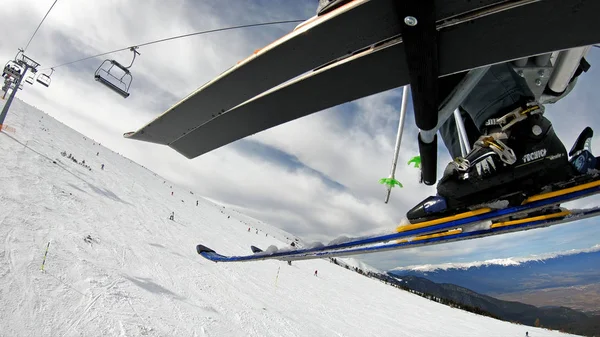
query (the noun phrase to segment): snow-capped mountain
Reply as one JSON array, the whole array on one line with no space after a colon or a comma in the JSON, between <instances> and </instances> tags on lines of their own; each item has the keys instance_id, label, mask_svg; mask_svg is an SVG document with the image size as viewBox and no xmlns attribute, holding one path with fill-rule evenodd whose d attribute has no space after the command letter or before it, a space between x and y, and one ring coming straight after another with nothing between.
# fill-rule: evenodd
<instances>
[{"instance_id":1,"label":"snow-capped mountain","mask_svg":"<svg viewBox=\"0 0 600 337\"><path fill-rule=\"evenodd\" d=\"M537 256L491 260L467 263L453 263L438 265L426 265L397 268L391 271L395 275L409 275L423 277L437 283L452 283L485 294L498 294L543 289L586 285L600 282L600 271L597 267L600 263L600 244L588 249L575 250Z\"/></svg>"}]
</instances>

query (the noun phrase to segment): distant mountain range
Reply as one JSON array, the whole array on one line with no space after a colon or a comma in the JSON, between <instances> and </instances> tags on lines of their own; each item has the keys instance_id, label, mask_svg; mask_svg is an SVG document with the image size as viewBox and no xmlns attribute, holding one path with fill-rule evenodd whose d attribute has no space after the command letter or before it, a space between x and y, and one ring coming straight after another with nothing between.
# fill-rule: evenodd
<instances>
[{"instance_id":1,"label":"distant mountain range","mask_svg":"<svg viewBox=\"0 0 600 337\"><path fill-rule=\"evenodd\" d=\"M561 306L540 308L518 302L499 300L495 298L477 293L471 290L452 284L443 283L438 284L421 277L411 276L397 278L401 286L423 293L466 306L478 308L494 316L506 321L515 322L531 326L538 325L549 328L586 336L592 336L600 334L600 315L591 315Z\"/></svg>"},{"instance_id":2,"label":"distant mountain range","mask_svg":"<svg viewBox=\"0 0 600 337\"><path fill-rule=\"evenodd\" d=\"M493 295L531 291L553 288L579 286L600 283L600 244L594 247L583 251L554 254L539 257L493 260L473 263L417 266L393 269L390 273L399 277L413 276L422 277L437 283L448 283L461 286L483 294Z\"/></svg>"}]
</instances>

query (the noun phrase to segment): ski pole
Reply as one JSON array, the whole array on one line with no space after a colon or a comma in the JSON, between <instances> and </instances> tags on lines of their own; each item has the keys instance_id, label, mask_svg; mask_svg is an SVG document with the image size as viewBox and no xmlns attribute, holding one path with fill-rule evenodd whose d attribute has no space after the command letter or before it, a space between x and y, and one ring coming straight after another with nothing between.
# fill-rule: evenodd
<instances>
[{"instance_id":1,"label":"ski pole","mask_svg":"<svg viewBox=\"0 0 600 337\"><path fill-rule=\"evenodd\" d=\"M44 267L48 251L50 243L51 242L48 242L47 246L43 260L41 267L41 271L44 271Z\"/></svg>"},{"instance_id":2,"label":"ski pole","mask_svg":"<svg viewBox=\"0 0 600 337\"><path fill-rule=\"evenodd\" d=\"M458 136L460 144L461 152L462 157L466 157L466 156L471 150L468 137L466 131L461 114L458 108L454 110L454 116L457 129Z\"/></svg>"},{"instance_id":3,"label":"ski pole","mask_svg":"<svg viewBox=\"0 0 600 337\"><path fill-rule=\"evenodd\" d=\"M388 203L395 178L395 174L399 153L403 131L407 105L408 91L408 85L404 85L403 90L402 101L401 106L399 123L396 141L394 156L391 169L390 176L388 179L389 183L387 185L387 192L385 200L386 205Z\"/></svg>"}]
</instances>

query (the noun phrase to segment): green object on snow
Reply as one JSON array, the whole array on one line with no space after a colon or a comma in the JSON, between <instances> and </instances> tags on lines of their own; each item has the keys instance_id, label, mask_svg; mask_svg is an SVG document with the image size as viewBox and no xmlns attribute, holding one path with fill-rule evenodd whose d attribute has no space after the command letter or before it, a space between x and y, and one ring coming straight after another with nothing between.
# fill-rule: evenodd
<instances>
[{"instance_id":1,"label":"green object on snow","mask_svg":"<svg viewBox=\"0 0 600 337\"><path fill-rule=\"evenodd\" d=\"M421 160L420 156L416 156L407 162L409 166L412 162L413 163L415 168L420 168Z\"/></svg>"},{"instance_id":2,"label":"green object on snow","mask_svg":"<svg viewBox=\"0 0 600 337\"><path fill-rule=\"evenodd\" d=\"M392 188L396 186L398 186L402 188L403 186L400 182L393 178L383 178L379 180L379 183L382 184L386 185L390 188Z\"/></svg>"}]
</instances>

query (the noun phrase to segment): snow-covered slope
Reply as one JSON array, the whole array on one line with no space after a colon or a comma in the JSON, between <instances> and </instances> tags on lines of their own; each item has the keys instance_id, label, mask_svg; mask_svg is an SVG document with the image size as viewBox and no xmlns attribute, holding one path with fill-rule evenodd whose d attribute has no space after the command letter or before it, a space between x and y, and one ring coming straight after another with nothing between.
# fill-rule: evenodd
<instances>
[{"instance_id":1,"label":"snow-covered slope","mask_svg":"<svg viewBox=\"0 0 600 337\"><path fill-rule=\"evenodd\" d=\"M0 336L385 336L525 336L559 336L564 334L507 323L450 308L383 284L323 260L296 262L291 266L275 261L239 264L215 264L200 258L194 250L199 241L227 253L238 254L248 253L250 243L261 247L289 244L275 238L286 234L268 226L203 199L171 183L16 99L5 123L17 131L0 133ZM90 166L91 170L62 156L62 150ZM50 241L44 272L40 270L45 251ZM171 211L175 211L175 221L167 220Z\"/></svg>"}]
</instances>

